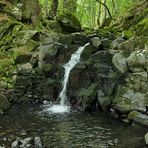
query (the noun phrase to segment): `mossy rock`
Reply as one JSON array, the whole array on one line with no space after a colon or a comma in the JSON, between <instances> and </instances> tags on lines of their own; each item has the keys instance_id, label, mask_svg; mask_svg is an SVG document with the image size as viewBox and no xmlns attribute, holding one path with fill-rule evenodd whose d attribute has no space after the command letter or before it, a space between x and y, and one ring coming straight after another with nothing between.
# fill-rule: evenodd
<instances>
[{"instance_id":1,"label":"mossy rock","mask_svg":"<svg viewBox=\"0 0 148 148\"><path fill-rule=\"evenodd\" d=\"M73 15L69 13L65 13L63 14L59 14L61 15L57 16L56 20L58 21L61 27L63 32L71 33L74 32L80 32L81 30L81 25L79 21L76 17L76 16Z\"/></svg>"},{"instance_id":2,"label":"mossy rock","mask_svg":"<svg viewBox=\"0 0 148 148\"><path fill-rule=\"evenodd\" d=\"M45 20L43 23L43 27L44 25L47 29L52 30L56 32L62 32L62 30L58 22L59 21L49 20Z\"/></svg>"},{"instance_id":3,"label":"mossy rock","mask_svg":"<svg viewBox=\"0 0 148 148\"><path fill-rule=\"evenodd\" d=\"M2 40L2 38L10 34L11 36L11 31L12 31L15 25L21 25L22 23L15 21L11 21L13 20L9 21L4 21L0 22L0 40Z\"/></svg>"},{"instance_id":4,"label":"mossy rock","mask_svg":"<svg viewBox=\"0 0 148 148\"><path fill-rule=\"evenodd\" d=\"M130 98L134 95L134 92L127 87L123 86L120 86L118 89L117 93L114 99L113 100L113 107L118 110L122 113L127 113L131 111L132 109L132 103Z\"/></svg>"},{"instance_id":5,"label":"mossy rock","mask_svg":"<svg viewBox=\"0 0 148 148\"><path fill-rule=\"evenodd\" d=\"M32 39L38 32L35 30L22 30L18 32L17 37L13 42L19 46L25 45L26 44L28 40Z\"/></svg>"},{"instance_id":6,"label":"mossy rock","mask_svg":"<svg viewBox=\"0 0 148 148\"><path fill-rule=\"evenodd\" d=\"M128 116L128 120L132 120L140 113L136 111L133 111L129 113Z\"/></svg>"},{"instance_id":7,"label":"mossy rock","mask_svg":"<svg viewBox=\"0 0 148 148\"><path fill-rule=\"evenodd\" d=\"M4 95L0 94L0 110L4 111L8 109L10 107L10 103L6 97Z\"/></svg>"}]
</instances>

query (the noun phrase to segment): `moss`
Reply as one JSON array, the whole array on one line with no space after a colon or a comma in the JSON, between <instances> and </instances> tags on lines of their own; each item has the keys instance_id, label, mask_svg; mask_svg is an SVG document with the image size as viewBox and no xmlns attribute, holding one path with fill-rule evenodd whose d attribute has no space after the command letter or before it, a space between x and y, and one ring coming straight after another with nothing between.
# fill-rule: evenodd
<instances>
[{"instance_id":1,"label":"moss","mask_svg":"<svg viewBox=\"0 0 148 148\"><path fill-rule=\"evenodd\" d=\"M75 16L71 14L66 12L67 13L65 13L58 15L56 19L59 23L63 31L63 32L67 32L72 33L73 32L77 32L81 31L81 25L79 21Z\"/></svg>"},{"instance_id":2,"label":"moss","mask_svg":"<svg viewBox=\"0 0 148 148\"><path fill-rule=\"evenodd\" d=\"M18 24L20 25L15 25L12 31L12 36L15 37L16 37L17 34L22 28L23 27L22 24Z\"/></svg>"},{"instance_id":3,"label":"moss","mask_svg":"<svg viewBox=\"0 0 148 148\"><path fill-rule=\"evenodd\" d=\"M128 39L134 36L134 31L130 30L124 30L122 33L126 39Z\"/></svg>"},{"instance_id":4,"label":"moss","mask_svg":"<svg viewBox=\"0 0 148 148\"><path fill-rule=\"evenodd\" d=\"M128 116L128 120L133 120L139 113L137 111L133 111L129 113Z\"/></svg>"}]
</instances>

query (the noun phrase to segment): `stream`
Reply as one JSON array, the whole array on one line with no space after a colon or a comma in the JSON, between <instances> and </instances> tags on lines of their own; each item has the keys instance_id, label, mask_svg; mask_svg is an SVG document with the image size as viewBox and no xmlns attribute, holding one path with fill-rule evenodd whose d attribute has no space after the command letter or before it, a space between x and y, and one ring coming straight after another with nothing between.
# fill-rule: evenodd
<instances>
[{"instance_id":1,"label":"stream","mask_svg":"<svg viewBox=\"0 0 148 148\"><path fill-rule=\"evenodd\" d=\"M144 142L143 137L146 132L146 128L140 127L133 127L104 115L102 113L98 113L92 114L75 112L60 114L53 114L46 111L46 106L42 105L21 105L17 104L12 106L10 110L4 115L0 115L0 146L4 145L9 148L12 142L18 137L24 138L31 137L40 136L43 142L44 148L84 148L88 147L95 148L120 148L124 147L129 148L140 148L144 147Z\"/></svg>"}]
</instances>

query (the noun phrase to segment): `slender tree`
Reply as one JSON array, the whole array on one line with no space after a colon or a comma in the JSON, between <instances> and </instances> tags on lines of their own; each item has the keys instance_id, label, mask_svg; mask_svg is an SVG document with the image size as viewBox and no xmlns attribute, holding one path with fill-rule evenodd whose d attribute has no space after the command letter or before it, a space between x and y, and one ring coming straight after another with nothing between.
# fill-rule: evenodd
<instances>
[{"instance_id":1,"label":"slender tree","mask_svg":"<svg viewBox=\"0 0 148 148\"><path fill-rule=\"evenodd\" d=\"M58 0L52 0L51 4L51 8L50 12L49 16L50 14L50 17L54 18L56 16L58 7Z\"/></svg>"},{"instance_id":2,"label":"slender tree","mask_svg":"<svg viewBox=\"0 0 148 148\"><path fill-rule=\"evenodd\" d=\"M112 20L112 16L110 11L106 4L107 1L105 0L95 0L100 3L99 8L99 10L97 22L99 26L99 27L103 27L105 23L105 21L107 17L107 11L109 16Z\"/></svg>"}]
</instances>

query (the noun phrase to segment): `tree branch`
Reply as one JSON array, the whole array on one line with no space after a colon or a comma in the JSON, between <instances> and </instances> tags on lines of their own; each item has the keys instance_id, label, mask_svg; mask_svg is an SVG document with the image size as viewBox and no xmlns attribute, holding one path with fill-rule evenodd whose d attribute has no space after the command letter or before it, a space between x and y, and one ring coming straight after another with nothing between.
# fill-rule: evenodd
<instances>
[{"instance_id":1,"label":"tree branch","mask_svg":"<svg viewBox=\"0 0 148 148\"><path fill-rule=\"evenodd\" d=\"M113 19L111 13L109 9L105 4L98 0L95 0L104 6L106 8L111 19Z\"/></svg>"}]
</instances>

